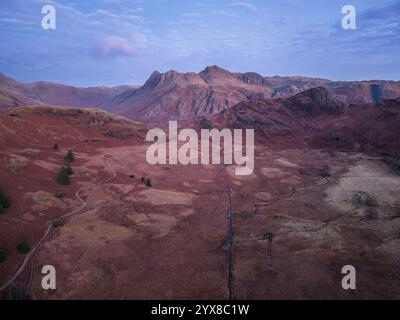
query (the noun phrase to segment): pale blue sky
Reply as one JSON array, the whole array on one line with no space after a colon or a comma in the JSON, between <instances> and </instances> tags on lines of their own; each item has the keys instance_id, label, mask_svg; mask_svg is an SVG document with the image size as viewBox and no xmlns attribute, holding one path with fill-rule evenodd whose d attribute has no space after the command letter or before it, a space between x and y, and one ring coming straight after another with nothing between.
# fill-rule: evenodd
<instances>
[{"instance_id":1,"label":"pale blue sky","mask_svg":"<svg viewBox=\"0 0 400 320\"><path fill-rule=\"evenodd\" d=\"M25 82L45 80L83 86L130 84L142 84L154 70L201 71L205 66L216 64L232 71L255 71L265 76L278 75L297 75L322 77L337 80L386 79L400 80L400 0L328 0L221 0L217 1L201 0L58 0L54 1L38 0L0 0L0 71ZM41 7L46 4L54 4L57 10L57 30L44 31L41 27ZM348 3L357 8L357 30L342 30L341 25L341 8Z\"/></svg>"}]
</instances>

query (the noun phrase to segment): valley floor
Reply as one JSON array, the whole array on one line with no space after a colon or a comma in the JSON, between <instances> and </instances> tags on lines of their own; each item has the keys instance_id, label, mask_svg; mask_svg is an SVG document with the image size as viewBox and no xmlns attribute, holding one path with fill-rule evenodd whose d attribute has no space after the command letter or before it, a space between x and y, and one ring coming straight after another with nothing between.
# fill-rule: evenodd
<instances>
[{"instance_id":1,"label":"valley floor","mask_svg":"<svg viewBox=\"0 0 400 320\"><path fill-rule=\"evenodd\" d=\"M361 154L329 153L316 150L287 150L275 153L263 147L256 148L256 171L251 177L237 177L230 166L148 166L143 159L146 146L102 148L96 154L78 154L87 169L101 166L98 154L106 156L118 176L108 183L85 188L81 195L89 205L89 209L66 224L41 248L34 272L33 299L227 299L227 226L228 186L233 190L233 223L234 233L233 256L233 295L235 299L313 299L400 298L400 281L397 270L400 256L400 220L396 203L400 189L400 178L393 175L382 159ZM57 268L57 290L49 295L41 287L40 267L49 264ZM378 200L377 216L368 217L368 208L355 205L352 196L359 191L367 192ZM344 291L341 286L341 268L346 265L354 265L357 271L357 291ZM146 188L137 179L142 176L151 177L153 188ZM267 252L268 242L265 238L266 233L272 233L271 251ZM107 169L103 168L102 176L107 177Z\"/></svg>"},{"instance_id":2,"label":"valley floor","mask_svg":"<svg viewBox=\"0 0 400 320\"><path fill-rule=\"evenodd\" d=\"M235 176L234 166L149 166L145 160L146 146L143 142L143 129L140 125L97 110L90 111L40 108L18 109L13 114L0 114L0 141L5 146L0 152L0 185L13 198L13 205L0 218L0 245L7 251L7 260L0 264L0 288L21 270L12 287L18 290L25 289L32 274L31 298L36 299L228 299L227 253L228 219L228 190L232 189L233 227L232 268L232 294L234 299L400 299L400 278L398 272L400 254L400 177L391 171L384 158L361 153L302 149L290 149L275 151L260 145L256 147L255 170L252 176ZM68 149L73 149L75 159L70 186L58 186L56 178ZM57 290L49 292L43 290L41 269L45 265L54 265L57 273ZM357 273L357 290L342 290L342 268L345 264L355 266ZM19 268L25 257L15 247L23 236L34 247L44 239L24 268ZM48 237L42 238L50 225L61 216L68 217L63 225L52 229ZM145 186L142 178L151 178L152 187ZM53 149L54 141L59 141L60 150ZM65 194L60 198L55 196L59 191Z\"/></svg>"}]
</instances>

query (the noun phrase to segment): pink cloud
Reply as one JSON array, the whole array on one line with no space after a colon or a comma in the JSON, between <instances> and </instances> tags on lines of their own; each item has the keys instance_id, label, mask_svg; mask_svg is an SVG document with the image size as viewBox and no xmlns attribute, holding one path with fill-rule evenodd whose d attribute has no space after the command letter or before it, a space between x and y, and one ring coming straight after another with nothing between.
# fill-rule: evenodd
<instances>
[{"instance_id":1,"label":"pink cloud","mask_svg":"<svg viewBox=\"0 0 400 320\"><path fill-rule=\"evenodd\" d=\"M134 52L132 45L125 39L120 37L112 36L106 38L102 40L100 44L96 49L96 56L100 58L111 58L119 56L132 56Z\"/></svg>"}]
</instances>

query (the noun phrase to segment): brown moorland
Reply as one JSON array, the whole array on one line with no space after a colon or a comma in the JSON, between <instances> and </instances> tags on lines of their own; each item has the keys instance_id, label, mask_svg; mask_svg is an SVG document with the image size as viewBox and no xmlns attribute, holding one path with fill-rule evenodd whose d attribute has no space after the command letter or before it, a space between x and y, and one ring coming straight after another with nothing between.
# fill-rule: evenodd
<instances>
[{"instance_id":1,"label":"brown moorland","mask_svg":"<svg viewBox=\"0 0 400 320\"><path fill-rule=\"evenodd\" d=\"M0 151L0 185L13 199L13 206L0 216L0 242L9 254L6 262L0 264L0 286L11 278L23 260L23 255L15 250L19 239L24 236L34 247L54 220L85 205L77 214L70 217L47 238L37 252L35 263L29 262L15 283L22 286L29 282L30 270L33 275L31 297L35 299L228 299L226 253L228 188L232 188L234 237L233 248L233 297L237 299L332 299L400 298L397 270L400 256L400 221L398 212L400 177L389 165L399 154L399 115L398 100L390 100L374 105L344 107L320 87L285 100L251 100L213 117L201 120L197 126L245 128L254 124L256 128L255 172L252 176L236 177L232 166L175 166L171 165L149 166L145 159L147 145L144 141L146 129L143 125L96 109L86 110L48 107L20 108L0 112L0 140L3 147ZM57 171L64 163L64 156L70 148L75 156L70 185L61 187L56 183ZM51 264L57 268L57 291L47 292L41 288L41 266ZM357 268L357 291L346 291L341 288L341 268L349 263ZM373 203L358 201L360 194L367 194L374 199ZM272 252L267 252L267 234L272 234ZM141 178L151 178L152 187L144 186ZM58 191L66 194L60 199L54 196ZM60 150L53 150L56 142Z\"/></svg>"}]
</instances>

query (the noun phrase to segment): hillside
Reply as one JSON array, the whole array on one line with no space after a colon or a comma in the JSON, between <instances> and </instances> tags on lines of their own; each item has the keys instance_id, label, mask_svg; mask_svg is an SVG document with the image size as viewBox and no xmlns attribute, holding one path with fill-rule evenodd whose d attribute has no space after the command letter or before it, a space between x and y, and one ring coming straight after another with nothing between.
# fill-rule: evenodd
<instances>
[{"instance_id":1,"label":"hillside","mask_svg":"<svg viewBox=\"0 0 400 320\"><path fill-rule=\"evenodd\" d=\"M42 81L28 84L21 83L0 73L0 108L21 106L34 105L32 104L55 105L69 107L85 108L92 107L100 107L106 109L109 100L122 93L128 91L132 92L137 88L133 86L119 86L110 88L102 87L82 88Z\"/></svg>"},{"instance_id":2,"label":"hillside","mask_svg":"<svg viewBox=\"0 0 400 320\"><path fill-rule=\"evenodd\" d=\"M197 128L254 128L257 140L261 144L279 149L283 147L302 147L324 148L387 153L393 156L400 154L400 99L390 99L374 104L351 105L346 107L344 103L332 97L328 90L322 87L317 87L300 93L292 97L284 99L258 99L242 102L231 108L216 115L205 117L197 122Z\"/></svg>"}]
</instances>

